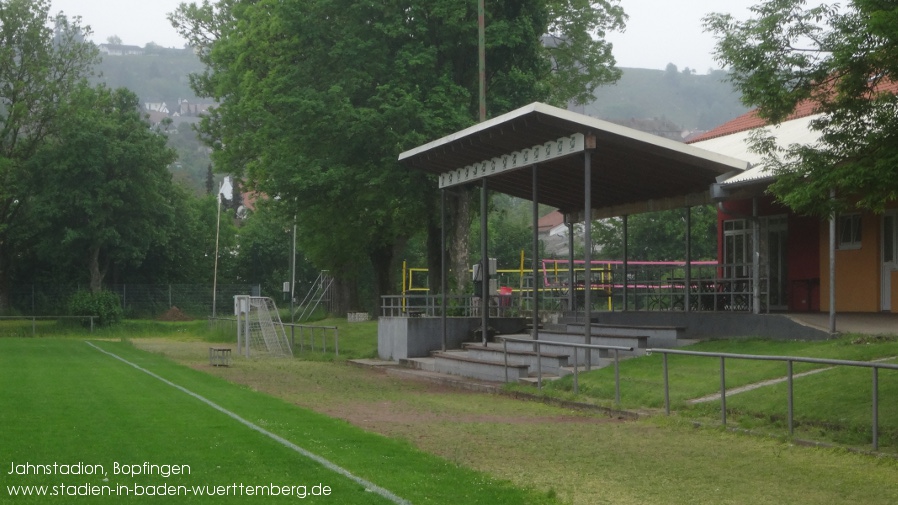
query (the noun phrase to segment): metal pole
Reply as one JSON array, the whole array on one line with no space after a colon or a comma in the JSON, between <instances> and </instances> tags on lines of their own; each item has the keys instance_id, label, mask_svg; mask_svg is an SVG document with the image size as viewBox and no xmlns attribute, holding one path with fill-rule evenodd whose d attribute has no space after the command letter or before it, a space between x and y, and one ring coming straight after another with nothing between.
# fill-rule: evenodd
<instances>
[{"instance_id":1,"label":"metal pole","mask_svg":"<svg viewBox=\"0 0 898 505\"><path fill-rule=\"evenodd\" d=\"M584 334L585 344L591 344L591 290L592 286L591 269L591 174L591 150L585 150L584 155L584 246L584 311L585 315L584 328ZM591 349L585 350L587 372L591 370Z\"/></svg>"},{"instance_id":2,"label":"metal pole","mask_svg":"<svg viewBox=\"0 0 898 505\"><path fill-rule=\"evenodd\" d=\"M614 354L615 378L615 399L616 405L620 406L620 385L619 362L619 352L618 348L613 350Z\"/></svg>"},{"instance_id":3,"label":"metal pole","mask_svg":"<svg viewBox=\"0 0 898 505\"><path fill-rule=\"evenodd\" d=\"M788 409L788 428L790 437L794 435L794 394L793 371L793 362L789 359L787 362Z\"/></svg>"},{"instance_id":4,"label":"metal pole","mask_svg":"<svg viewBox=\"0 0 898 505\"><path fill-rule=\"evenodd\" d=\"M478 0L478 46L479 80L479 118L480 122L486 121L486 76L485 47L485 4L484 0Z\"/></svg>"},{"instance_id":5,"label":"metal pole","mask_svg":"<svg viewBox=\"0 0 898 505\"><path fill-rule=\"evenodd\" d=\"M539 276L539 246L538 223L539 219L538 196L538 165L532 166L532 224L533 228L532 235L532 266L533 284L532 307L533 311L532 318L532 337L534 341L534 346L538 348L539 332L539 286L538 282Z\"/></svg>"},{"instance_id":6,"label":"metal pole","mask_svg":"<svg viewBox=\"0 0 898 505\"><path fill-rule=\"evenodd\" d=\"M442 351L447 351L447 265L446 242L446 223L447 219L446 212L446 191L444 188L441 192L441 288L440 286L442 296L441 305L442 314L441 315L441 341Z\"/></svg>"},{"instance_id":7,"label":"metal pole","mask_svg":"<svg viewBox=\"0 0 898 505\"><path fill-rule=\"evenodd\" d=\"M504 366L505 382L507 383L509 382L508 377L508 367L507 340L503 338L503 348Z\"/></svg>"},{"instance_id":8,"label":"metal pole","mask_svg":"<svg viewBox=\"0 0 898 505\"><path fill-rule=\"evenodd\" d=\"M721 416L722 424L725 428L726 424L726 406L725 371L725 359L722 355L720 358L720 376L721 398Z\"/></svg>"},{"instance_id":9,"label":"metal pole","mask_svg":"<svg viewBox=\"0 0 898 505\"><path fill-rule=\"evenodd\" d=\"M623 275L622 283L623 285L623 311L628 311L628 305L629 280L628 273L628 216L624 215L622 218L623 234L622 232L623 248L623 261L622 259ZM634 292L634 308L638 310L638 302L635 297L638 297L638 290Z\"/></svg>"},{"instance_id":10,"label":"metal pole","mask_svg":"<svg viewBox=\"0 0 898 505\"><path fill-rule=\"evenodd\" d=\"M579 394L578 379L578 355L577 350L578 349L574 348L573 357L574 355L574 394Z\"/></svg>"},{"instance_id":11,"label":"metal pole","mask_svg":"<svg viewBox=\"0 0 898 505\"><path fill-rule=\"evenodd\" d=\"M485 176L482 181L481 192L481 275L482 282L481 291L481 316L482 344L486 347L488 335L489 313L489 283L490 279L488 251L488 225L487 220L488 204L487 200L488 196L488 190L487 179Z\"/></svg>"},{"instance_id":12,"label":"metal pole","mask_svg":"<svg viewBox=\"0 0 898 505\"><path fill-rule=\"evenodd\" d=\"M878 373L878 369L875 365L873 368L872 399L872 445L874 451L878 451Z\"/></svg>"},{"instance_id":13,"label":"metal pole","mask_svg":"<svg viewBox=\"0 0 898 505\"><path fill-rule=\"evenodd\" d=\"M296 274L296 233L297 229L296 220L296 216L294 213L294 223L292 233L291 272L290 302L291 324L295 322L294 317L295 280Z\"/></svg>"},{"instance_id":14,"label":"metal pole","mask_svg":"<svg viewBox=\"0 0 898 505\"><path fill-rule=\"evenodd\" d=\"M663 364L664 372L664 412L670 415L670 377L667 372L667 354L666 352L661 355Z\"/></svg>"},{"instance_id":15,"label":"metal pole","mask_svg":"<svg viewBox=\"0 0 898 505\"><path fill-rule=\"evenodd\" d=\"M212 317L216 317L217 291L217 273L219 250L220 223L221 209L221 189L222 191L224 181L222 182L216 197L217 201L217 207L216 238L213 281L213 298Z\"/></svg>"},{"instance_id":16,"label":"metal pole","mask_svg":"<svg viewBox=\"0 0 898 505\"><path fill-rule=\"evenodd\" d=\"M829 229L829 275L830 279L829 286L829 331L831 335L836 333L836 299L835 295L836 273L836 261L835 257L836 247L836 215L834 211L830 216ZM835 191L831 189L831 198L835 199Z\"/></svg>"},{"instance_id":17,"label":"metal pole","mask_svg":"<svg viewBox=\"0 0 898 505\"><path fill-rule=\"evenodd\" d=\"M753 243L752 286L753 284L752 293L753 300L752 307L753 314L760 314L761 297L760 288L760 223L758 213L758 200L755 196L752 200L753 209L752 213L753 217L752 221L753 225L752 229Z\"/></svg>"},{"instance_id":18,"label":"metal pole","mask_svg":"<svg viewBox=\"0 0 898 505\"><path fill-rule=\"evenodd\" d=\"M541 392L542 383L541 370L541 347L537 341L536 345L537 361L537 376L538 388Z\"/></svg>"},{"instance_id":19,"label":"metal pole","mask_svg":"<svg viewBox=\"0 0 898 505\"><path fill-rule=\"evenodd\" d=\"M573 315L576 309L574 273L575 273L574 264L574 227L573 223L565 222L568 229L568 272L569 276L568 281L568 309ZM568 217L566 214L565 218L567 222Z\"/></svg>"},{"instance_id":20,"label":"metal pole","mask_svg":"<svg viewBox=\"0 0 898 505\"><path fill-rule=\"evenodd\" d=\"M689 312L691 309L691 281L692 277L691 266L691 230L692 226L691 219L691 207L685 207L685 217L686 235L685 239L686 253L684 277L685 277L685 292L684 311Z\"/></svg>"}]
</instances>

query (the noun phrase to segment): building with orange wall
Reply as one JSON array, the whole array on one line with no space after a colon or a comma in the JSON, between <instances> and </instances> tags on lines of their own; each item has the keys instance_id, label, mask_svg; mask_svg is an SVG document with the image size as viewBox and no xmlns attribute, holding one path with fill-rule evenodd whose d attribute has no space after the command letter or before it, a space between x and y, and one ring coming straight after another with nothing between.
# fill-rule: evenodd
<instances>
[{"instance_id":1,"label":"building with orange wall","mask_svg":"<svg viewBox=\"0 0 898 505\"><path fill-rule=\"evenodd\" d=\"M748 149L749 133L759 128L772 129L780 145L813 143L818 135L808 127L817 116L812 103L804 103L783 123L775 127L769 126L752 111L689 141L693 145L752 162L753 168L722 180L713 189L718 200L718 257L721 264L747 263L754 252L753 241L758 236L758 250L767 303L772 311L830 311L830 222L814 217L798 215L775 201L766 191L774 176L764 168L759 156ZM837 216L835 239L835 311L840 312L898 312L898 204L881 214L858 211Z\"/></svg>"}]
</instances>

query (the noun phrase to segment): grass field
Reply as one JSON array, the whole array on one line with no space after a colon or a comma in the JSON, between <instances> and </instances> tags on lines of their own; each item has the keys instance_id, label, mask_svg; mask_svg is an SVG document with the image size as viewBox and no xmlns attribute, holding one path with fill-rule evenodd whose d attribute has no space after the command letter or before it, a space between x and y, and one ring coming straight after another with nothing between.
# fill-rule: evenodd
<instances>
[{"instance_id":1,"label":"grass field","mask_svg":"<svg viewBox=\"0 0 898 505\"><path fill-rule=\"evenodd\" d=\"M151 503L160 497L134 495L173 491L159 486L185 487L177 503L241 503L250 498L236 490L257 486L294 486L290 496L256 498L261 502L297 500L297 493L329 487L330 495L317 497L313 502L359 504L393 503L368 487L329 469L164 382L75 339L0 339L0 424L0 460L3 464L0 503L72 503L73 496L39 497L9 496L19 486L48 486L47 492L65 493L127 491L132 495L85 498L84 503ZM244 419L327 460L362 479L387 490L409 503L555 503L550 499L416 450L408 444L369 433L342 422L193 370L119 342L96 342L95 345L201 396ZM145 472L144 462L162 468L189 466L189 475L115 474L116 465L137 465ZM103 468L103 475L62 475L54 464ZM193 496L193 486L230 489L231 497Z\"/></svg>"},{"instance_id":2,"label":"grass field","mask_svg":"<svg viewBox=\"0 0 898 505\"><path fill-rule=\"evenodd\" d=\"M209 342L226 342L231 336L207 332L205 322L179 323L130 322L92 335L116 340L94 344L199 395L250 422L411 503L712 504L898 504L898 459L792 445L781 437L758 437L712 428L695 428L691 420L715 417L714 406L688 407L686 399L715 391L718 384L717 361L671 361L678 414L626 421L605 415L503 396L468 392L392 377L382 372L346 365L348 356L368 357L376 346L376 323L351 324L328 320L318 324L340 324L341 358L330 355L275 360L234 358L234 367L209 367L207 353ZM190 465L190 476L109 476L98 485L306 485L323 484L333 489L330 496L306 497L316 503L391 503L353 480L332 471L199 400L85 344L85 336L74 331L62 339L0 339L0 464L0 503L72 503L73 497L41 498L9 497L8 486L93 482L91 477L8 475L12 464L82 463L103 465L108 471L117 463ZM759 353L815 355L871 359L897 351L894 341L854 344L848 339L819 343L709 342L704 349ZM653 409L660 405L658 355L624 362L624 401ZM870 380L826 373L805 379L829 381L820 384L839 394L845 410L834 418L810 396L796 405L796 414L836 419L869 413L868 407L845 401ZM735 417L764 420L762 412L779 410L782 392L773 387L729 399ZM608 370L598 370L582 376L586 388L579 401L607 402ZM776 368L733 366L732 386L780 374ZM297 499L263 497L181 497L171 502L219 503ZM81 503L153 503L160 497L80 498ZM883 372L883 405L896 397ZM882 423L894 423L890 409L884 411ZM569 398L563 385L551 394ZM830 427L807 423L810 428L830 432Z\"/></svg>"}]
</instances>

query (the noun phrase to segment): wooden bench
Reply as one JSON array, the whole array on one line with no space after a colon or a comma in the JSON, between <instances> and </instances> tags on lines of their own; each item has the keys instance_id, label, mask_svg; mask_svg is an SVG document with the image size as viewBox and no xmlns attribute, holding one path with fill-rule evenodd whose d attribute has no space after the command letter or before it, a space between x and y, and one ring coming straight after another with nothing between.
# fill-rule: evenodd
<instances>
[{"instance_id":1,"label":"wooden bench","mask_svg":"<svg viewBox=\"0 0 898 505\"><path fill-rule=\"evenodd\" d=\"M211 366L230 366L231 358L231 348L219 347L209 347L209 361Z\"/></svg>"}]
</instances>

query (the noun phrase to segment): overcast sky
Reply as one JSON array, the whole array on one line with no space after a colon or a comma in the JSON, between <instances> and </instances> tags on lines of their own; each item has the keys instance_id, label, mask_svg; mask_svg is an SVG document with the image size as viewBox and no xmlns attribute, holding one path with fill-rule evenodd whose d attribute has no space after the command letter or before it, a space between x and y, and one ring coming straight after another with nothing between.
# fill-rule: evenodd
<instances>
[{"instance_id":1,"label":"overcast sky","mask_svg":"<svg viewBox=\"0 0 898 505\"><path fill-rule=\"evenodd\" d=\"M671 62L681 70L688 67L702 74L713 68L720 68L711 58L714 42L712 35L703 32L701 18L711 12L727 12L742 20L748 17L748 7L757 4L761 0L622 0L621 4L629 16L628 26L624 34L612 34L608 38L614 45L614 54L620 67L663 69ZM69 16L81 15L84 24L90 25L94 33L93 42L103 43L112 35L118 35L124 44L144 47L150 41L165 47L183 47L185 41L179 37L166 18L166 14L175 10L182 0L52 0L51 13L62 11Z\"/></svg>"}]
</instances>

